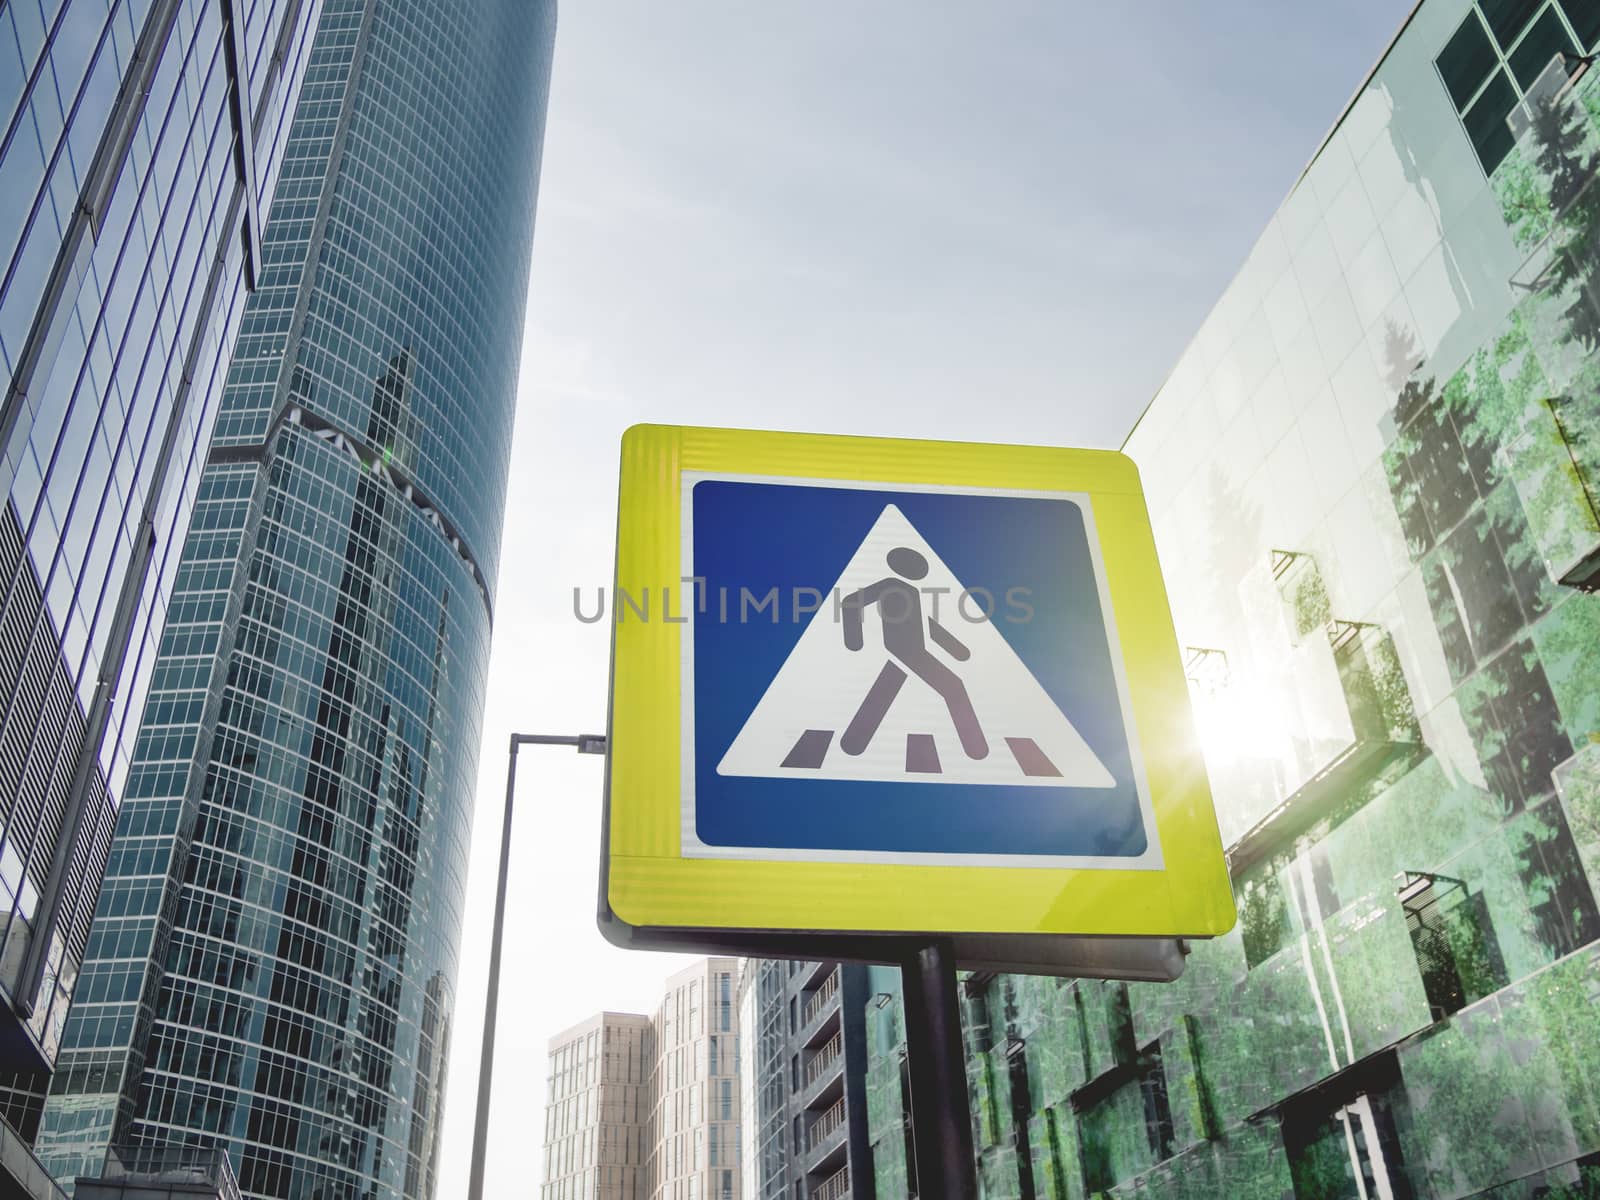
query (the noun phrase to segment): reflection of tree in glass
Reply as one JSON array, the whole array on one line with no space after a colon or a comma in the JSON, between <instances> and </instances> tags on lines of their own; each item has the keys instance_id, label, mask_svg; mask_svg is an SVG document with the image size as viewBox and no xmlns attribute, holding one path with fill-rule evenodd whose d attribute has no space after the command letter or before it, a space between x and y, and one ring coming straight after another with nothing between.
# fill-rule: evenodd
<instances>
[{"instance_id":1,"label":"reflection of tree in glass","mask_svg":"<svg viewBox=\"0 0 1600 1200\"><path fill-rule=\"evenodd\" d=\"M1445 231L1439 216L1439 193L1425 169L1405 131L1431 128L1434 118L1428 99L1414 89L1406 87L1394 89L1374 80L1369 93L1371 103L1388 105L1391 113L1384 123L1391 149L1402 176L1426 212L1432 215L1432 228L1421 236L1431 242L1437 239L1448 283L1459 310L1465 311L1472 305L1472 292L1465 281L1451 238L1442 236Z\"/></svg>"},{"instance_id":2,"label":"reflection of tree in glass","mask_svg":"<svg viewBox=\"0 0 1600 1200\"><path fill-rule=\"evenodd\" d=\"M1517 246L1535 256L1521 274L1529 290L1514 319L1545 374L1536 397L1540 412L1512 414L1519 431L1532 430L1536 444L1523 445L1519 486L1540 512L1533 514L1556 560L1593 536L1596 482L1600 480L1600 407L1592 402L1600 384L1600 274L1600 104L1600 72L1592 70L1564 90L1536 89L1544 98L1528 100L1529 122L1516 151L1495 175L1494 185ZM1569 493L1575 484L1588 492L1587 502L1574 503Z\"/></svg>"},{"instance_id":3,"label":"reflection of tree in glass","mask_svg":"<svg viewBox=\"0 0 1600 1200\"><path fill-rule=\"evenodd\" d=\"M1255 968L1281 949L1292 932L1287 901L1275 870L1269 866L1267 871L1243 882L1243 900L1241 906L1241 934L1248 968Z\"/></svg>"},{"instance_id":4,"label":"reflection of tree in glass","mask_svg":"<svg viewBox=\"0 0 1600 1200\"><path fill-rule=\"evenodd\" d=\"M1556 218L1557 254L1551 268L1550 291L1559 296L1575 285L1577 292L1567 310L1567 337L1592 350L1600 343L1600 311L1593 298L1600 293L1600 262L1595 253L1596 234L1600 231L1600 188L1587 186L1600 170L1600 151L1594 148L1587 111L1567 94L1533 105L1530 133L1537 165L1549 190L1550 207Z\"/></svg>"},{"instance_id":5,"label":"reflection of tree in glass","mask_svg":"<svg viewBox=\"0 0 1600 1200\"><path fill-rule=\"evenodd\" d=\"M1403 394L1408 387L1417 386L1412 377L1422 366L1424 357L1414 332L1393 318L1385 318L1384 345L1384 380L1396 394ZM1431 380L1419 386L1431 390L1432 384Z\"/></svg>"},{"instance_id":6,"label":"reflection of tree in glass","mask_svg":"<svg viewBox=\"0 0 1600 1200\"><path fill-rule=\"evenodd\" d=\"M1396 395L1392 414L1396 430L1384 455L1385 470L1398 517L1414 559L1418 559L1435 545L1425 512L1420 483L1409 462L1419 451L1417 431L1414 423L1419 415L1431 408L1435 398L1436 382L1432 377L1420 377L1423 361L1416 351L1415 336L1393 319L1386 321L1384 351L1384 376Z\"/></svg>"}]
</instances>

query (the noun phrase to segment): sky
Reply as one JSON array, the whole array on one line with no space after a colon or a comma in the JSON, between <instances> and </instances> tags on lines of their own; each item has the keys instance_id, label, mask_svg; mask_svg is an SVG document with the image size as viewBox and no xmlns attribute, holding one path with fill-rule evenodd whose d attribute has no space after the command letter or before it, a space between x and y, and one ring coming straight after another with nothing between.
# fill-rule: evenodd
<instances>
[{"instance_id":1,"label":"sky","mask_svg":"<svg viewBox=\"0 0 1600 1200\"><path fill-rule=\"evenodd\" d=\"M609 630L573 618L573 588L591 597L612 575L619 437L638 421L1117 448L1410 8L1410 0L1344 0L1331 4L1254 0L997 0L984 4L919 0L565 0L557 36L524 342L447 1095L439 1200L466 1195L509 734L604 732ZM665 978L688 959L611 949L595 930L602 760L537 746L521 751L485 1196L537 1196L547 1039L601 1009L652 1012Z\"/></svg>"}]
</instances>

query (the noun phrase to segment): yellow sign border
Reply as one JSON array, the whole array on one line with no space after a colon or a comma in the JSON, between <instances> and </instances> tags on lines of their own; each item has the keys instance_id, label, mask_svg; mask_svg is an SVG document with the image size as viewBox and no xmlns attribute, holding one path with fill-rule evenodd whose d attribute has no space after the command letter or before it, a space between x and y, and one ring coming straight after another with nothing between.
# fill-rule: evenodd
<instances>
[{"instance_id":1,"label":"yellow sign border","mask_svg":"<svg viewBox=\"0 0 1600 1200\"><path fill-rule=\"evenodd\" d=\"M681 613L681 473L695 472L1089 494L1164 861L1162 870L1069 869L716 859L681 857L680 625L613 605L612 695L609 732L607 904L621 921L639 927L783 931L1215 936L1234 927L1235 906L1145 502L1134 462L1118 452L638 424L624 433L622 449L614 599L674 592Z\"/></svg>"}]
</instances>

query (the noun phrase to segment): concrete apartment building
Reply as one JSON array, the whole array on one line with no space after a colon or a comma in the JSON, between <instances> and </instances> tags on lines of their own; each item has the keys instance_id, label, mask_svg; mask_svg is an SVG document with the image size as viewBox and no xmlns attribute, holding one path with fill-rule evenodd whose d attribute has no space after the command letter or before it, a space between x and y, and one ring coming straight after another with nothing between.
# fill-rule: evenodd
<instances>
[{"instance_id":1,"label":"concrete apartment building","mask_svg":"<svg viewBox=\"0 0 1600 1200\"><path fill-rule=\"evenodd\" d=\"M654 1015L603 1012L551 1038L549 1045L549 1086L545 1117L543 1181L539 1200L740 1200L740 1024L737 1006L738 960L711 957L667 979L662 1000Z\"/></svg>"},{"instance_id":2,"label":"concrete apartment building","mask_svg":"<svg viewBox=\"0 0 1600 1200\"><path fill-rule=\"evenodd\" d=\"M644 1200L649 1194L646 1133L651 1110L649 1051L653 1042L649 1018L638 1014L603 1012L549 1039L548 1095L544 1133L545 1172L539 1200Z\"/></svg>"},{"instance_id":3,"label":"concrete apartment building","mask_svg":"<svg viewBox=\"0 0 1600 1200\"><path fill-rule=\"evenodd\" d=\"M738 1089L739 1035L735 994L740 966L735 958L708 958L671 977L651 1025L654 1039L650 1157L651 1200L739 1200L740 1135Z\"/></svg>"}]
</instances>

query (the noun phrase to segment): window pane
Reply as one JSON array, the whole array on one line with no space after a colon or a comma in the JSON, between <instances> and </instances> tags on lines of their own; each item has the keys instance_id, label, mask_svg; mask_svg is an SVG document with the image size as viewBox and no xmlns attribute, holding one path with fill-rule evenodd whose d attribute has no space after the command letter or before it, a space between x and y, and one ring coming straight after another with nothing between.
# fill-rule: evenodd
<instances>
[{"instance_id":1,"label":"window pane","mask_svg":"<svg viewBox=\"0 0 1600 1200\"><path fill-rule=\"evenodd\" d=\"M1436 63L1447 89L1459 112L1463 109L1496 64L1496 54L1476 14L1471 11L1440 54Z\"/></svg>"},{"instance_id":2,"label":"window pane","mask_svg":"<svg viewBox=\"0 0 1600 1200\"><path fill-rule=\"evenodd\" d=\"M1248 968L1253 969L1277 953L1287 942L1292 933L1291 919L1279 876L1275 871L1246 881L1242 889L1241 930Z\"/></svg>"},{"instance_id":3,"label":"window pane","mask_svg":"<svg viewBox=\"0 0 1600 1200\"><path fill-rule=\"evenodd\" d=\"M1503 49L1509 49L1519 36L1541 4L1543 0L1481 0L1480 6L1491 29Z\"/></svg>"},{"instance_id":4,"label":"window pane","mask_svg":"<svg viewBox=\"0 0 1600 1200\"><path fill-rule=\"evenodd\" d=\"M1466 129L1486 171L1491 172L1496 168L1513 146L1513 138L1505 119L1516 103L1516 95L1503 70L1497 73L1464 119Z\"/></svg>"},{"instance_id":5,"label":"window pane","mask_svg":"<svg viewBox=\"0 0 1600 1200\"><path fill-rule=\"evenodd\" d=\"M1560 0L1561 6L1585 50L1594 44L1600 36L1600 0Z\"/></svg>"},{"instance_id":6,"label":"window pane","mask_svg":"<svg viewBox=\"0 0 1600 1200\"><path fill-rule=\"evenodd\" d=\"M1553 57L1559 53L1574 55L1575 49L1568 34L1557 13L1552 8L1545 11L1510 57L1509 61L1515 77L1524 90L1529 89L1550 64Z\"/></svg>"}]
</instances>

